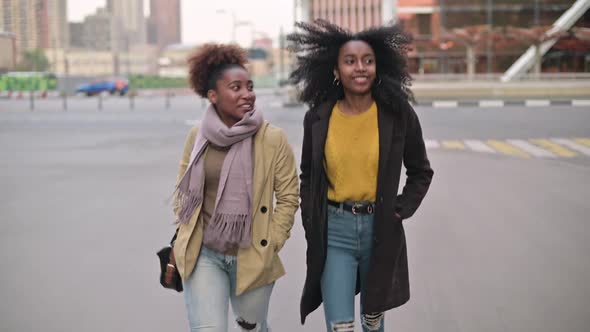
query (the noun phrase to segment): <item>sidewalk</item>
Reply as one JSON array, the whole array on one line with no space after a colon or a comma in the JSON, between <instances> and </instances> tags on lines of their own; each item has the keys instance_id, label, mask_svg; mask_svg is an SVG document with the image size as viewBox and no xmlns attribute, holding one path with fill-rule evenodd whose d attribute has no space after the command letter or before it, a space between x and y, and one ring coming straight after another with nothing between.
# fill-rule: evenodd
<instances>
[{"instance_id":1,"label":"sidewalk","mask_svg":"<svg viewBox=\"0 0 590 332\"><path fill-rule=\"evenodd\" d=\"M435 100L519 100L531 99L564 100L590 99L590 80L546 80L542 81L520 81L503 83L494 81L414 81L411 88L419 102L425 102Z\"/></svg>"},{"instance_id":2,"label":"sidewalk","mask_svg":"<svg viewBox=\"0 0 590 332\"><path fill-rule=\"evenodd\" d=\"M506 106L532 108L557 106L584 107L590 109L590 96L584 99L580 98L572 98L566 99L561 97L558 99L541 99L537 98L525 99L512 99L506 100L498 99L460 100L458 99L452 100L444 98L440 98L436 100L427 100L417 99L416 105L425 107L442 108L455 108L459 107L484 108L505 107Z\"/></svg>"}]
</instances>

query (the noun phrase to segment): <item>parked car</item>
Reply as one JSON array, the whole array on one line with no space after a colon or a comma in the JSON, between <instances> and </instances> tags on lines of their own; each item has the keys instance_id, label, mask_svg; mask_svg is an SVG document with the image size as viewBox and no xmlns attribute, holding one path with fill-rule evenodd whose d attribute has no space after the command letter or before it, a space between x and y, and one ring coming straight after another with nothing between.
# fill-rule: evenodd
<instances>
[{"instance_id":1,"label":"parked car","mask_svg":"<svg viewBox=\"0 0 590 332\"><path fill-rule=\"evenodd\" d=\"M111 95L118 94L122 96L126 94L129 89L129 85L127 80L121 79L110 79L106 80L98 81L86 84L82 84L77 87L76 93L82 93L88 96L91 96L106 92L110 93Z\"/></svg>"}]
</instances>

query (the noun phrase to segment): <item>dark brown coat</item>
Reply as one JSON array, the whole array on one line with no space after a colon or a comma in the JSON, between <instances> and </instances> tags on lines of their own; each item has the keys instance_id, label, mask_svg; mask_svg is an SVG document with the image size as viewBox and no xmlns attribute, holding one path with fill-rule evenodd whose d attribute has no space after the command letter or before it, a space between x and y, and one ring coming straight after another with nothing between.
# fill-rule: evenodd
<instances>
[{"instance_id":1,"label":"dark brown coat","mask_svg":"<svg viewBox=\"0 0 590 332\"><path fill-rule=\"evenodd\" d=\"M409 284L405 234L401 220L395 217L395 211L404 219L410 218L419 206L429 187L433 174L427 155L418 117L409 103L400 101L391 108L378 104L379 159L374 227L373 251L368 276L365 305L363 309L365 313L382 312L401 305L409 300ZM308 111L305 116L301 164L301 213L307 241L307 272L300 307L302 325L307 315L316 309L322 302L320 283L326 257L327 229L327 198L328 182L324 167L324 148L328 130L329 120L335 100ZM397 195L399 185L402 162L407 170L407 180L401 195ZM359 289L357 282L357 294Z\"/></svg>"}]
</instances>

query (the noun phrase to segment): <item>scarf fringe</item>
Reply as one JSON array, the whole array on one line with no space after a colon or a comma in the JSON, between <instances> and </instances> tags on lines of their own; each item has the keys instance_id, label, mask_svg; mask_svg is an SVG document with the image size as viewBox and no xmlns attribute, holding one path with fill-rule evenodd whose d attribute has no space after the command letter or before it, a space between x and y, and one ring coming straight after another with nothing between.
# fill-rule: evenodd
<instances>
[{"instance_id":1,"label":"scarf fringe","mask_svg":"<svg viewBox=\"0 0 590 332\"><path fill-rule=\"evenodd\" d=\"M205 229L204 244L211 248L223 251L237 247L246 248L251 245L252 224L249 220L249 214L217 214L206 224Z\"/></svg>"},{"instance_id":2,"label":"scarf fringe","mask_svg":"<svg viewBox=\"0 0 590 332\"><path fill-rule=\"evenodd\" d=\"M185 192L178 190L176 198L175 205L180 208L178 214L178 218L177 223L188 224L193 213L197 206L201 203L203 195L197 190L189 190L188 193L183 193Z\"/></svg>"}]
</instances>

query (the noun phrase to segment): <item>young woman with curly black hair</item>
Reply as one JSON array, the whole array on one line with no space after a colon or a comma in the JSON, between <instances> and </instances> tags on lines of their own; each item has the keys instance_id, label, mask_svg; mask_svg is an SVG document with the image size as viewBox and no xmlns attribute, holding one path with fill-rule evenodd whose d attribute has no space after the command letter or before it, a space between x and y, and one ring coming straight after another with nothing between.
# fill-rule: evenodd
<instances>
[{"instance_id":1,"label":"young woman with curly black hair","mask_svg":"<svg viewBox=\"0 0 590 332\"><path fill-rule=\"evenodd\" d=\"M177 237L173 246L174 257L182 280L187 311L191 331L226 332L229 301L241 331L268 331L267 315L270 296L275 281L285 273L278 253L289 236L298 204L298 180L294 156L283 131L267 123L255 103L256 99L251 78L245 67L247 60L245 51L234 45L206 44L199 48L188 61L190 68L189 80L192 88L200 96L209 100L211 104L204 114L199 125L191 129L186 141L179 171L175 201L175 211L178 221Z\"/></svg>"},{"instance_id":2,"label":"young woman with curly black hair","mask_svg":"<svg viewBox=\"0 0 590 332\"><path fill-rule=\"evenodd\" d=\"M312 23L298 23L299 32L289 35L290 46L297 56L297 67L291 75L292 82L303 85L301 99L311 107L304 117L304 133L301 162L301 212L307 240L307 272L300 308L302 321L323 302L327 331L354 331L354 297L361 292L361 320L363 331L384 331L383 311L405 304L409 298L409 288L406 243L402 221L412 216L425 196L433 175L427 155L418 117L410 104L412 95L408 87L410 80L406 63L406 54L410 40L397 25L380 27L353 34L326 21L319 20ZM401 194L397 196L402 162L406 169L407 178Z\"/></svg>"}]
</instances>

